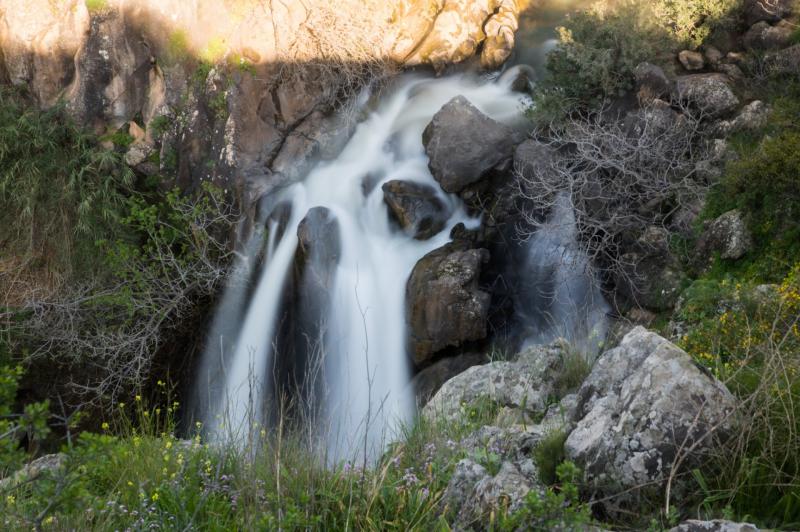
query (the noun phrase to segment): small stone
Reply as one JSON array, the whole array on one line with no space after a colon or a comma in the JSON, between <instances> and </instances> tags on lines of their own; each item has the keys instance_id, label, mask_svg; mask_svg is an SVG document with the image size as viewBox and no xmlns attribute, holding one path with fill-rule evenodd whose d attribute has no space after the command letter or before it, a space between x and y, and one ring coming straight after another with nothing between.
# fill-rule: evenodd
<instances>
[{"instance_id":1,"label":"small stone","mask_svg":"<svg viewBox=\"0 0 800 532\"><path fill-rule=\"evenodd\" d=\"M702 53L694 51L684 50L679 53L678 58L682 66L689 71L697 71L702 70L705 66L705 60Z\"/></svg>"}]
</instances>

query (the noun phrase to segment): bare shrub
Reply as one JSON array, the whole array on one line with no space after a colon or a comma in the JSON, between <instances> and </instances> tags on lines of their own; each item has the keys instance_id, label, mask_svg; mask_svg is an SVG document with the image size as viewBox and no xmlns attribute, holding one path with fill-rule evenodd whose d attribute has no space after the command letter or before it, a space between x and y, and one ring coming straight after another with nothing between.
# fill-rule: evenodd
<instances>
[{"instance_id":1,"label":"bare shrub","mask_svg":"<svg viewBox=\"0 0 800 532\"><path fill-rule=\"evenodd\" d=\"M10 337L28 349L27 362L53 361L71 368L72 387L87 404L106 399L114 402L145 382L150 374L155 355L164 342L198 315L198 302L213 296L228 274L227 267L233 255L228 243L229 230L237 223L238 217L220 195L208 194L199 199L184 198L171 192L167 214L154 216L155 210L143 207L127 221L138 229L145 244L140 249L139 242L130 243L121 241L108 244L112 275L107 278L102 277L40 297L36 292L28 293L24 304L0 324L11 332Z\"/></svg>"},{"instance_id":2,"label":"bare shrub","mask_svg":"<svg viewBox=\"0 0 800 532\"><path fill-rule=\"evenodd\" d=\"M637 240L651 226L666 227L671 217L677 210L701 196L710 184L699 175L699 168L712 164L714 156L703 137L703 117L691 114L679 104L674 104L677 112L664 102L655 100L624 120L609 119L604 111L593 112L585 116L575 117L536 132L533 137L552 148L552 156L515 170L521 196L526 200L518 235L524 239L530 238L538 229L551 222L550 215L559 202L566 201L574 211L581 246L592 261L606 273L628 277L631 266L623 256L626 247Z\"/></svg>"}]
</instances>

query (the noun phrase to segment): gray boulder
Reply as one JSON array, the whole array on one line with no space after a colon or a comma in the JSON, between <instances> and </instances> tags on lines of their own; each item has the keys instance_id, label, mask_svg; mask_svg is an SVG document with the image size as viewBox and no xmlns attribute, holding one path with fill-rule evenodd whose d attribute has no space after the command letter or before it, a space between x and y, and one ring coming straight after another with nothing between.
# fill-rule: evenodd
<instances>
[{"instance_id":1,"label":"gray boulder","mask_svg":"<svg viewBox=\"0 0 800 532\"><path fill-rule=\"evenodd\" d=\"M487 333L487 319L491 296L479 288L478 284L482 267L489 259L489 252L484 249L472 249L467 242L454 241L425 255L416 265L412 272L407 285L407 311L410 333L410 351L416 366L423 366L434 354L442 349L485 338Z\"/></svg>"},{"instance_id":2,"label":"gray boulder","mask_svg":"<svg viewBox=\"0 0 800 532\"><path fill-rule=\"evenodd\" d=\"M743 42L746 48L753 50L773 50L783 48L790 44L794 30L794 28L790 23L783 21L774 26L766 22L762 21L755 24L747 31L743 38Z\"/></svg>"},{"instance_id":3,"label":"gray boulder","mask_svg":"<svg viewBox=\"0 0 800 532\"><path fill-rule=\"evenodd\" d=\"M673 528L668 532L758 532L761 530L754 525L747 523L739 523L726 520L714 520L710 521L688 520Z\"/></svg>"},{"instance_id":4,"label":"gray boulder","mask_svg":"<svg viewBox=\"0 0 800 532\"><path fill-rule=\"evenodd\" d=\"M738 131L750 131L757 130L763 127L767 124L770 112L769 106L760 100L755 100L744 107L734 119L730 120L723 120L716 125L716 133L722 136L725 136Z\"/></svg>"},{"instance_id":5,"label":"gray boulder","mask_svg":"<svg viewBox=\"0 0 800 532\"><path fill-rule=\"evenodd\" d=\"M603 504L604 510L611 515L651 497L659 501L671 471L679 459L682 472L702 465L709 454L719 450L718 444L732 434L736 425L736 400L725 386L695 364L689 355L665 339L638 326L624 338L620 346L607 352L600 357L578 393L579 404L577 425L567 438L565 448L566 456L584 470L585 489L598 498L610 497ZM684 477L677 476L672 479L672 492L677 499L685 494L688 486Z\"/></svg>"},{"instance_id":6,"label":"gray boulder","mask_svg":"<svg viewBox=\"0 0 800 532\"><path fill-rule=\"evenodd\" d=\"M676 79L676 92L678 97L697 111L712 117L717 117L732 113L739 105L739 100L730 88L727 77L721 74L714 73L712 74L697 74L681 76Z\"/></svg>"},{"instance_id":7,"label":"gray boulder","mask_svg":"<svg viewBox=\"0 0 800 532\"><path fill-rule=\"evenodd\" d=\"M495 121L482 113L461 95L446 104L434 117L423 133L423 142L429 159L429 167L434 177L445 191L451 193L459 193L467 187L479 181L495 167L510 160L518 138L512 129Z\"/></svg>"},{"instance_id":8,"label":"gray boulder","mask_svg":"<svg viewBox=\"0 0 800 532\"><path fill-rule=\"evenodd\" d=\"M426 240L443 230L451 213L449 208L442 199L438 197L435 189L428 185L414 182L399 180L393 180L383 184L384 199L392 216L404 230L418 240Z\"/></svg>"},{"instance_id":9,"label":"gray boulder","mask_svg":"<svg viewBox=\"0 0 800 532\"><path fill-rule=\"evenodd\" d=\"M451 357L445 357L420 371L413 379L411 385L413 387L418 406L422 408L429 400L441 387L447 381L470 368L486 362L486 357L478 353L469 353Z\"/></svg>"},{"instance_id":10,"label":"gray boulder","mask_svg":"<svg viewBox=\"0 0 800 532\"><path fill-rule=\"evenodd\" d=\"M542 415L546 412L549 398L553 395L555 378L561 368L564 354L562 343L558 342L548 346L537 346L530 348L518 355L515 361L507 362L496 362L471 368L446 382L423 409L423 415L432 418L456 419L460 414L464 403L468 405L480 400L488 400L495 404L521 410L534 415Z\"/></svg>"},{"instance_id":11,"label":"gray boulder","mask_svg":"<svg viewBox=\"0 0 800 532\"><path fill-rule=\"evenodd\" d=\"M650 98L668 98L673 90L673 82L668 79L662 68L656 65L644 62L640 64L635 68L634 73L637 89L640 94L645 94Z\"/></svg>"},{"instance_id":12,"label":"gray boulder","mask_svg":"<svg viewBox=\"0 0 800 532\"><path fill-rule=\"evenodd\" d=\"M706 262L715 254L719 254L720 258L735 260L741 258L752 249L753 245L752 235L747 226L741 211L735 209L725 213L713 221L702 234L696 246L696 255L698 263Z\"/></svg>"}]
</instances>

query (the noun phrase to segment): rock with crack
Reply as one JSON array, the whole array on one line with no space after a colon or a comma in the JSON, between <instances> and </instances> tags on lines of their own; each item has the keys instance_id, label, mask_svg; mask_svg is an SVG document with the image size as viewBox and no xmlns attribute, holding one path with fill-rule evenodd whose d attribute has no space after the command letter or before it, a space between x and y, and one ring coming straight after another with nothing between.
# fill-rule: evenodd
<instances>
[{"instance_id":1,"label":"rock with crack","mask_svg":"<svg viewBox=\"0 0 800 532\"><path fill-rule=\"evenodd\" d=\"M444 200L438 196L437 191L431 186L426 184L400 180L392 180L383 184L384 200L388 207L390 214L408 234L419 240L427 240L443 230L451 214L451 210Z\"/></svg>"},{"instance_id":2,"label":"rock with crack","mask_svg":"<svg viewBox=\"0 0 800 532\"><path fill-rule=\"evenodd\" d=\"M450 346L459 346L465 342L483 339L487 333L487 319L491 296L479 288L478 283L482 267L489 260L489 252L484 249L474 249L466 242L454 241L429 253L418 262L413 270L407 285L407 311L410 333L410 352L416 366L423 366L437 351Z\"/></svg>"},{"instance_id":3,"label":"rock with crack","mask_svg":"<svg viewBox=\"0 0 800 532\"><path fill-rule=\"evenodd\" d=\"M445 191L451 193L458 193L482 179L495 167L511 160L518 138L512 129L491 119L476 108L464 96L458 96L450 101L437 112L424 131L423 138L426 153L429 158L429 167L434 177Z\"/></svg>"},{"instance_id":4,"label":"rock with crack","mask_svg":"<svg viewBox=\"0 0 800 532\"><path fill-rule=\"evenodd\" d=\"M635 506L640 509L645 500L662 500L665 486L671 478L672 495L679 500L689 488L685 475L670 476L702 466L711 454L720 450L720 446L736 429L736 400L724 385L694 363L689 355L665 339L639 326L624 337L620 346L605 353L598 360L578 393L577 426L566 439L565 454L584 471L585 490L592 496L605 499L603 509L610 515L619 515Z\"/></svg>"},{"instance_id":5,"label":"rock with crack","mask_svg":"<svg viewBox=\"0 0 800 532\"><path fill-rule=\"evenodd\" d=\"M554 382L562 366L565 353L563 343L559 341L547 346L534 346L520 353L514 361L501 361L471 368L445 383L423 409L423 415L430 418L456 419L460 415L464 404L469 405L481 401L488 401L501 407L508 407L521 410L533 416L544 415L554 391Z\"/></svg>"}]
</instances>

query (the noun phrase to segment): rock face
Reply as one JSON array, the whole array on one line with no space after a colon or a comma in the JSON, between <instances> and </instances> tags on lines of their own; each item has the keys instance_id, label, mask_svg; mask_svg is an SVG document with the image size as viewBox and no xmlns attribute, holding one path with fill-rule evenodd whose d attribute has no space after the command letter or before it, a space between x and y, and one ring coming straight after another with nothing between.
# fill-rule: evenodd
<instances>
[{"instance_id":1,"label":"rock face","mask_svg":"<svg viewBox=\"0 0 800 532\"><path fill-rule=\"evenodd\" d=\"M418 366L423 365L436 352L448 346L458 346L465 342L483 339L487 333L487 319L491 295L479 289L478 285L481 269L490 257L486 249L472 249L464 243L455 241L433 251L422 258L414 268L407 285L407 311L410 333L410 350L414 363Z\"/></svg>"},{"instance_id":2,"label":"rock face","mask_svg":"<svg viewBox=\"0 0 800 532\"><path fill-rule=\"evenodd\" d=\"M723 259L739 259L752 249L753 245L752 236L747 226L742 214L739 210L732 210L715 219L700 237L696 247L696 255L699 262L706 262L717 253Z\"/></svg>"},{"instance_id":3,"label":"rock face","mask_svg":"<svg viewBox=\"0 0 800 532\"><path fill-rule=\"evenodd\" d=\"M392 216L407 233L420 240L426 240L443 230L451 213L449 208L442 199L438 197L436 190L428 185L413 182L398 180L394 180L383 184L384 199Z\"/></svg>"},{"instance_id":4,"label":"rock face","mask_svg":"<svg viewBox=\"0 0 800 532\"><path fill-rule=\"evenodd\" d=\"M423 409L424 416L454 419L459 415L463 404L468 405L480 400L486 400L503 407L521 409L530 414L545 415L549 398L553 393L555 376L561 367L564 351L561 344L557 343L550 346L536 346L524 351L512 362L496 362L471 368L446 382Z\"/></svg>"},{"instance_id":5,"label":"rock face","mask_svg":"<svg viewBox=\"0 0 800 532\"><path fill-rule=\"evenodd\" d=\"M696 74L692 75L681 76L676 79L676 92L678 97L697 111L712 117L718 117L732 112L738 107L739 101L729 86L726 76L719 74Z\"/></svg>"},{"instance_id":6,"label":"rock face","mask_svg":"<svg viewBox=\"0 0 800 532\"><path fill-rule=\"evenodd\" d=\"M587 490L599 497L613 497L602 505L609 514L641 502L642 495L658 497L678 459L682 472L703 464L704 457L735 430L735 399L723 384L698 368L687 354L663 338L638 326L624 338L620 346L607 352L600 357L578 393L578 422L565 443L566 455L583 469ZM672 486L675 497L680 498L685 480L674 476Z\"/></svg>"},{"instance_id":7,"label":"rock face","mask_svg":"<svg viewBox=\"0 0 800 532\"><path fill-rule=\"evenodd\" d=\"M446 357L436 362L419 372L413 379L411 384L414 388L418 407L424 406L430 399L441 387L447 381L465 371L471 367L486 363L486 356L476 353L470 353L451 357Z\"/></svg>"},{"instance_id":8,"label":"rock face","mask_svg":"<svg viewBox=\"0 0 800 532\"><path fill-rule=\"evenodd\" d=\"M517 138L514 132L510 128L495 121L483 114L461 95L446 104L434 117L423 133L423 141L429 160L429 167L434 177L445 191L451 193L459 193L482 178L499 164L511 159Z\"/></svg>"},{"instance_id":9,"label":"rock face","mask_svg":"<svg viewBox=\"0 0 800 532\"><path fill-rule=\"evenodd\" d=\"M501 66L511 54L514 46L514 34L518 28L519 9L515 0L401 0L395 9L394 18L401 20L390 55L396 62L411 66L430 63L439 73L448 65L462 62L475 55L480 45L483 45L480 61L483 68L492 69Z\"/></svg>"}]
</instances>

